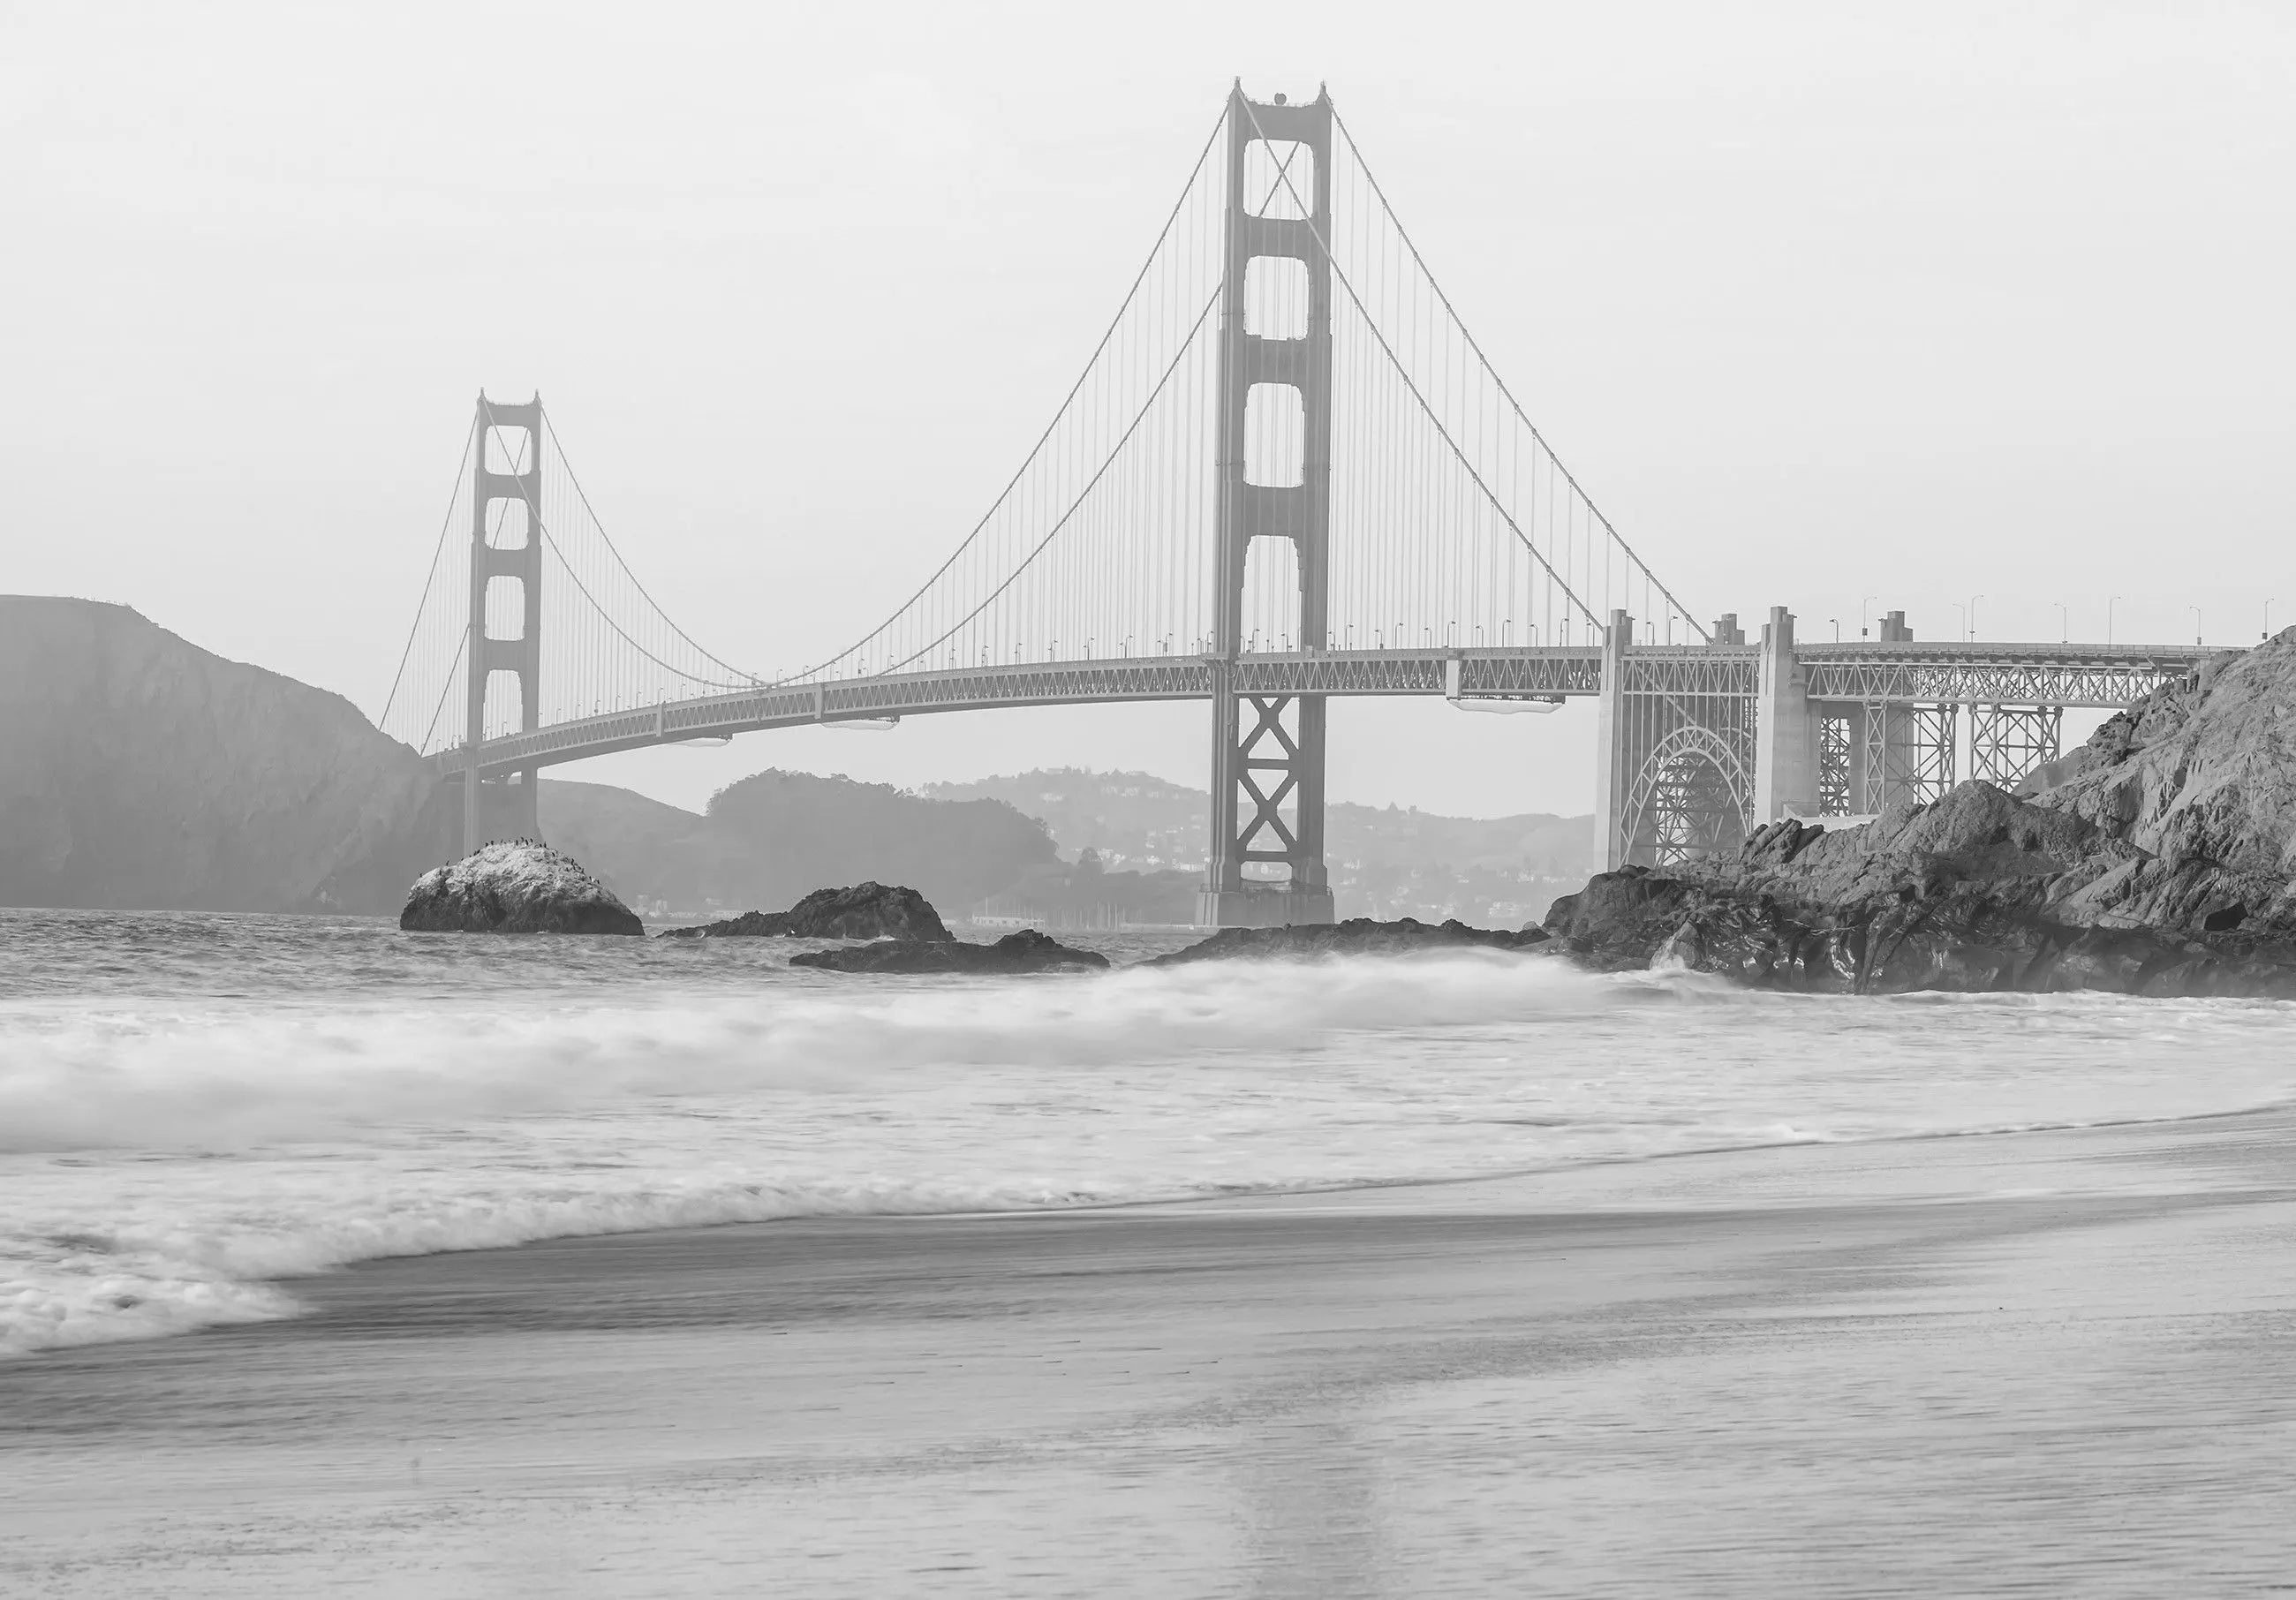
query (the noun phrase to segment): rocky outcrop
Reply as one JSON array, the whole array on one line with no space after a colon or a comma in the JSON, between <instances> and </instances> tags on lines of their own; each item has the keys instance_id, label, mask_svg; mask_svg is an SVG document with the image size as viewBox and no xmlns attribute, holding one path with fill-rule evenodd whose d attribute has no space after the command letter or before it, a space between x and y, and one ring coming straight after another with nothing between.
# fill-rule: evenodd
<instances>
[{"instance_id":1,"label":"rocky outcrop","mask_svg":"<svg viewBox=\"0 0 2296 1600\"><path fill-rule=\"evenodd\" d=\"M824 889L808 893L787 912L752 912L703 926L668 930L665 937L693 938L729 937L782 937L943 941L952 939L934 907L915 890L872 882L840 889Z\"/></svg>"},{"instance_id":2,"label":"rocky outcrop","mask_svg":"<svg viewBox=\"0 0 2296 1600\"><path fill-rule=\"evenodd\" d=\"M1225 929L1195 944L1153 959L1144 964L1165 965L1226 959L1308 959L1355 955L1390 956L1460 948L1527 949L1546 944L1550 935L1537 926L1518 932L1472 928L1456 919L1436 925L1406 917L1390 923L1359 917L1331 924L1305 924L1279 927Z\"/></svg>"},{"instance_id":3,"label":"rocky outcrop","mask_svg":"<svg viewBox=\"0 0 2296 1600\"><path fill-rule=\"evenodd\" d=\"M1875 992L1932 989L2103 990L2152 995L2296 995L2296 629L2242 655L2223 657L2107 721L2083 748L2040 770L2014 795L1983 782L1966 783L1930 806L1899 805L1865 827L1838 832L1791 819L1759 828L1736 853L1656 871L1636 868L1602 875L1551 910L1546 927L1570 954L1602 966L1677 965L1768 987Z\"/></svg>"},{"instance_id":4,"label":"rocky outcrop","mask_svg":"<svg viewBox=\"0 0 2296 1600\"><path fill-rule=\"evenodd\" d=\"M846 972L909 974L931 973L1003 974L1107 968L1110 963L1101 954L1064 947L1040 931L1027 930L1006 936L988 946L947 939L885 941L800 954L791 957L791 964Z\"/></svg>"},{"instance_id":5,"label":"rocky outcrop","mask_svg":"<svg viewBox=\"0 0 2296 1600\"><path fill-rule=\"evenodd\" d=\"M578 863L537 841L521 840L493 842L456 862L431 870L414 883L399 919L402 931L442 932L644 934L643 922Z\"/></svg>"}]
</instances>

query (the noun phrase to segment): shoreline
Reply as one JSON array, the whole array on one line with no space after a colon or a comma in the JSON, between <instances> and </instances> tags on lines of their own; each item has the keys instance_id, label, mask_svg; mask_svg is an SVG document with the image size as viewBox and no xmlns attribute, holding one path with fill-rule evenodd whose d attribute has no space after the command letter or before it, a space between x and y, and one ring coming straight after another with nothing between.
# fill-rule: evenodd
<instances>
[{"instance_id":1,"label":"shoreline","mask_svg":"<svg viewBox=\"0 0 2296 1600\"><path fill-rule=\"evenodd\" d=\"M1431 1184L1043 1211L802 1218L576 1238L373 1262L290 1285L312 1309L302 1318L44 1353L0 1369L0 1587L52 1595L642 1593L1983 1593L2041 1583L2096 1594L2269 1579L2292 1555L2277 1510L2296 1489L2296 1110L2280 1109L2075 1129L1767 1145Z\"/></svg>"}]
</instances>

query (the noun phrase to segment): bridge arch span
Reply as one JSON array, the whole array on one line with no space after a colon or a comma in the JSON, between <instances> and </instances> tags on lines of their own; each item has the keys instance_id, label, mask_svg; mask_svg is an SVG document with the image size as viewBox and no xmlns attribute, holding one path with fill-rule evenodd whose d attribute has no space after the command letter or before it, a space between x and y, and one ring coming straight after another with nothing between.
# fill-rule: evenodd
<instances>
[{"instance_id":1,"label":"bridge arch span","mask_svg":"<svg viewBox=\"0 0 2296 1600\"><path fill-rule=\"evenodd\" d=\"M1731 848L1742 840L1751 827L1754 792L1753 776L1729 742L1714 730L1694 724L1677 728L1652 748L1641 765L1628 794L1624 826L1629 860L1653 866L1666 866L1709 849Z\"/></svg>"}]
</instances>

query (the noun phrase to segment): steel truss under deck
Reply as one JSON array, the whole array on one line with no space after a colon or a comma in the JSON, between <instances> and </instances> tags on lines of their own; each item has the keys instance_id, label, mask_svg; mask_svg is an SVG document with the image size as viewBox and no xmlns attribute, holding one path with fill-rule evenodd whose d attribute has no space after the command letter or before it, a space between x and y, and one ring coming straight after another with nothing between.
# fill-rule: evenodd
<instances>
[{"instance_id":1,"label":"steel truss under deck","mask_svg":"<svg viewBox=\"0 0 2296 1600\"><path fill-rule=\"evenodd\" d=\"M2211 651L2195 647L2030 646L1948 644L1816 644L1799 648L1810 700L1901 704L1962 704L2115 708L2126 705L2163 684L2189 675Z\"/></svg>"},{"instance_id":2,"label":"steel truss under deck","mask_svg":"<svg viewBox=\"0 0 2296 1600\"><path fill-rule=\"evenodd\" d=\"M1221 661L1196 655L1001 665L777 685L610 711L486 742L479 754L486 777L652 745L815 723L1039 705L1211 699ZM1977 701L1997 707L2122 706L2193 671L2208 652L2187 647L2113 652L1972 645L1806 647L1810 699L1903 707ZM1590 646L1242 654L1226 665L1234 693L1245 696L1445 696L1452 661L1458 662L1458 693L1464 698L1593 697L1601 691L1602 650ZM1626 652L1627 694L1692 708L1705 701L1718 734L1733 745L1748 716L1728 710L1725 702L1751 702L1755 649L1730 646L1636 646ZM459 775L470 759L460 746L431 759L442 775Z\"/></svg>"}]
</instances>

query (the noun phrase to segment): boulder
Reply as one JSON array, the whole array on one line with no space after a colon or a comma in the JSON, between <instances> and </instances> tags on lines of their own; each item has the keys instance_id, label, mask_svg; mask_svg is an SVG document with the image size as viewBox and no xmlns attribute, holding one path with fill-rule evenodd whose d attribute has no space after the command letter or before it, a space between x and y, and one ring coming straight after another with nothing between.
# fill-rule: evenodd
<instances>
[{"instance_id":1,"label":"boulder","mask_svg":"<svg viewBox=\"0 0 2296 1600\"><path fill-rule=\"evenodd\" d=\"M644 935L642 920L576 861L534 840L516 840L491 842L462 859L424 874L412 887L399 918L402 931L519 933L545 932Z\"/></svg>"},{"instance_id":2,"label":"boulder","mask_svg":"<svg viewBox=\"0 0 2296 1600\"><path fill-rule=\"evenodd\" d=\"M1101 954L1065 947L1035 929L1009 935L988 946L945 939L885 941L800 954L791 957L791 964L846 972L1000 974L1106 968L1111 964Z\"/></svg>"},{"instance_id":3,"label":"boulder","mask_svg":"<svg viewBox=\"0 0 2296 1600\"><path fill-rule=\"evenodd\" d=\"M1721 973L1756 986L1842 991L2096 989L2134 994L2296 996L2296 628L2241 655L2219 657L2109 719L2084 746L2038 771L2013 793L1972 780L1928 805L1899 804L1867 825L1836 832L1791 818L1758 828L1738 850L1659 869L1632 868L1601 875L1551 908L1546 926L1564 950L1587 964L1611 968L1653 964Z\"/></svg>"},{"instance_id":4,"label":"boulder","mask_svg":"<svg viewBox=\"0 0 2296 1600\"><path fill-rule=\"evenodd\" d=\"M751 911L736 917L699 927L668 930L666 937L783 937L943 941L952 939L934 907L915 890L872 882L840 889L824 889L808 893L786 913Z\"/></svg>"},{"instance_id":5,"label":"boulder","mask_svg":"<svg viewBox=\"0 0 2296 1600\"><path fill-rule=\"evenodd\" d=\"M1537 926L1515 932L1472 928L1456 919L1434 926L1407 917L1391 923L1360 917L1330 924L1302 924L1277 927L1223 929L1198 943L1153 959L1144 964L1166 965L1227 959L1308 959L1354 955L1391 956L1438 949L1473 947L1520 950L1545 944L1550 935Z\"/></svg>"}]
</instances>

